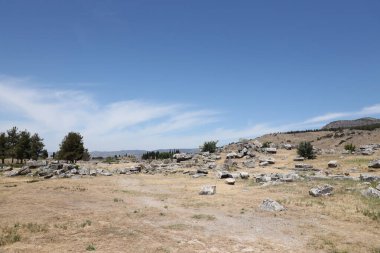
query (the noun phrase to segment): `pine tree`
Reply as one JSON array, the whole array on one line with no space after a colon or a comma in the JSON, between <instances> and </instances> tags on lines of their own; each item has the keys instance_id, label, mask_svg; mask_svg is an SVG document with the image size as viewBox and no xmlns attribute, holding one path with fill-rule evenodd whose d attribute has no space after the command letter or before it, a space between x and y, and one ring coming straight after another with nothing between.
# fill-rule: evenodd
<instances>
[{"instance_id":1,"label":"pine tree","mask_svg":"<svg viewBox=\"0 0 380 253\"><path fill-rule=\"evenodd\" d=\"M78 160L82 160L87 158L90 156L88 152L84 147L83 141L83 137L78 133L72 132L65 136L60 145L60 149L57 154L59 159L63 160L67 160L73 162L73 163L77 161Z\"/></svg>"},{"instance_id":2,"label":"pine tree","mask_svg":"<svg viewBox=\"0 0 380 253\"><path fill-rule=\"evenodd\" d=\"M5 133L0 133L0 158L2 162L3 165L5 163L5 159L7 154L7 137Z\"/></svg>"},{"instance_id":3,"label":"pine tree","mask_svg":"<svg viewBox=\"0 0 380 253\"><path fill-rule=\"evenodd\" d=\"M24 159L30 159L31 155L31 139L30 134L27 130L23 130L25 131L20 132L19 136L15 149L16 158L17 158L22 164Z\"/></svg>"},{"instance_id":4,"label":"pine tree","mask_svg":"<svg viewBox=\"0 0 380 253\"><path fill-rule=\"evenodd\" d=\"M30 155L31 159L35 160L39 160L38 159L44 147L43 141L42 137L41 139L37 133L30 138Z\"/></svg>"},{"instance_id":5,"label":"pine tree","mask_svg":"<svg viewBox=\"0 0 380 253\"><path fill-rule=\"evenodd\" d=\"M19 137L18 128L16 127L10 128L12 129L7 130L7 150L8 152L7 156L10 157L11 157L12 161L12 165L15 157L16 159L16 146L18 142Z\"/></svg>"}]
</instances>

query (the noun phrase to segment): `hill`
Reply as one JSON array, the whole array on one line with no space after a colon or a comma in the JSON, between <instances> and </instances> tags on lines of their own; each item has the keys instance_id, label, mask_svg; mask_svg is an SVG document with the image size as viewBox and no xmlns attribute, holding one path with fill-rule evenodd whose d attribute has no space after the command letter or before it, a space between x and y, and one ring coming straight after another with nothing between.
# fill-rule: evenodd
<instances>
[{"instance_id":1,"label":"hill","mask_svg":"<svg viewBox=\"0 0 380 253\"><path fill-rule=\"evenodd\" d=\"M359 130L343 129L341 130L325 130L309 132L283 133L277 133L264 135L256 139L263 143L266 142L272 142L278 144L283 144L287 143L292 144L297 144L302 141L308 141L313 143L313 145L319 148L328 149L334 148L335 149L344 149L344 145L350 143L354 144L358 147L362 145L366 145L372 143L380 143L380 129L375 129L371 131L365 130Z\"/></svg>"},{"instance_id":2,"label":"hill","mask_svg":"<svg viewBox=\"0 0 380 253\"><path fill-rule=\"evenodd\" d=\"M369 117L365 117L367 118L362 118L354 120L344 120L334 121L330 123L323 127L321 128L324 130L335 129L339 129L358 128L374 126L380 127L380 119L373 118Z\"/></svg>"}]
</instances>

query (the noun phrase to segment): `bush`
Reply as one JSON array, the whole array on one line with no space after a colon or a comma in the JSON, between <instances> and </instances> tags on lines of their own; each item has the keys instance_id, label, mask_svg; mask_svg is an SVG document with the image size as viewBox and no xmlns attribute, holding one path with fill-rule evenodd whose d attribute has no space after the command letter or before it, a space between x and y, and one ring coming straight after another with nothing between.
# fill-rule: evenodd
<instances>
[{"instance_id":1,"label":"bush","mask_svg":"<svg viewBox=\"0 0 380 253\"><path fill-rule=\"evenodd\" d=\"M356 146L351 143L346 145L345 144L345 148L344 146L345 150L352 152L355 152L356 148Z\"/></svg>"},{"instance_id":2,"label":"bush","mask_svg":"<svg viewBox=\"0 0 380 253\"><path fill-rule=\"evenodd\" d=\"M262 148L270 148L270 144L272 143L268 141L263 143Z\"/></svg>"},{"instance_id":3,"label":"bush","mask_svg":"<svg viewBox=\"0 0 380 253\"><path fill-rule=\"evenodd\" d=\"M205 142L201 148L202 153L203 152L206 152L215 153L215 152L217 148L216 144L217 144L218 141L207 141L209 142Z\"/></svg>"},{"instance_id":4,"label":"bush","mask_svg":"<svg viewBox=\"0 0 380 253\"><path fill-rule=\"evenodd\" d=\"M298 155L308 159L312 159L315 158L315 154L314 153L312 144L310 142L306 142L306 141L304 142L300 142L298 146L297 151Z\"/></svg>"}]
</instances>

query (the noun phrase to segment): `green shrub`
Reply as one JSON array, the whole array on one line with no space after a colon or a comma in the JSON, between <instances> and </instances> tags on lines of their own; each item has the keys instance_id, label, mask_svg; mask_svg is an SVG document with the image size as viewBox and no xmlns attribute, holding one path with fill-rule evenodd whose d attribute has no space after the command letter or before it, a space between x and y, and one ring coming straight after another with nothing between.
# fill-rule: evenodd
<instances>
[{"instance_id":1,"label":"green shrub","mask_svg":"<svg viewBox=\"0 0 380 253\"><path fill-rule=\"evenodd\" d=\"M354 152L356 150L356 146L351 143L349 144L347 144L344 146L345 150L352 152Z\"/></svg>"},{"instance_id":2,"label":"green shrub","mask_svg":"<svg viewBox=\"0 0 380 253\"><path fill-rule=\"evenodd\" d=\"M270 148L270 144L272 143L268 141L263 143L262 148Z\"/></svg>"},{"instance_id":3,"label":"green shrub","mask_svg":"<svg viewBox=\"0 0 380 253\"><path fill-rule=\"evenodd\" d=\"M217 148L216 144L217 144L218 141L207 141L209 142L205 142L201 148L202 153L203 152L206 152L215 153L215 152Z\"/></svg>"},{"instance_id":4,"label":"green shrub","mask_svg":"<svg viewBox=\"0 0 380 253\"><path fill-rule=\"evenodd\" d=\"M89 244L86 249L88 251L95 251L96 249L94 245L93 244Z\"/></svg>"},{"instance_id":5,"label":"green shrub","mask_svg":"<svg viewBox=\"0 0 380 253\"><path fill-rule=\"evenodd\" d=\"M297 151L298 155L304 157L308 159L314 159L315 157L315 153L314 153L312 144L309 142L303 141L305 142L300 142L298 146Z\"/></svg>"}]
</instances>

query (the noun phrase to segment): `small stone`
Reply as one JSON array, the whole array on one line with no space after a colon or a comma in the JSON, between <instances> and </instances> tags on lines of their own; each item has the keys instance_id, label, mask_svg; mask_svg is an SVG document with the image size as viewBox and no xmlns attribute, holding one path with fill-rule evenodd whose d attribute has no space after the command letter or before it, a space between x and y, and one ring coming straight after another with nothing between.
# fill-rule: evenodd
<instances>
[{"instance_id":1,"label":"small stone","mask_svg":"<svg viewBox=\"0 0 380 253\"><path fill-rule=\"evenodd\" d=\"M260 206L260 209L266 211L271 211L273 212L282 211L286 210L284 206L278 203L278 202L271 199L265 199Z\"/></svg>"},{"instance_id":2,"label":"small stone","mask_svg":"<svg viewBox=\"0 0 380 253\"><path fill-rule=\"evenodd\" d=\"M234 185L236 181L234 178L227 178L226 180L225 178L225 183L230 185Z\"/></svg>"},{"instance_id":3,"label":"small stone","mask_svg":"<svg viewBox=\"0 0 380 253\"><path fill-rule=\"evenodd\" d=\"M338 167L338 162L335 160L330 161L328 163L328 167L330 168L334 168Z\"/></svg>"}]
</instances>

